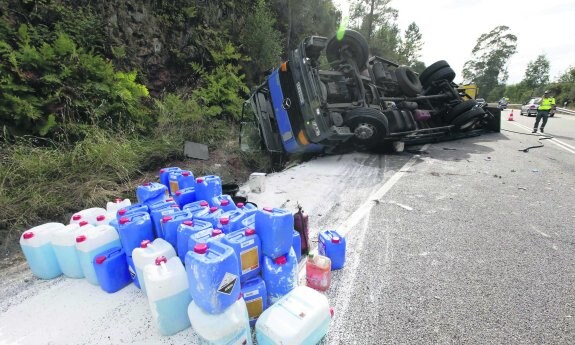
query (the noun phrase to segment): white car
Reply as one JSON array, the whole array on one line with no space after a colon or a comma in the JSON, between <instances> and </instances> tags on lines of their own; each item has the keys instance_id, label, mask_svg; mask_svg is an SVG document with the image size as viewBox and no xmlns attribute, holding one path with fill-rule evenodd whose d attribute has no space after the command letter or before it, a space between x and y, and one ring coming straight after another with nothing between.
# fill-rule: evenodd
<instances>
[{"instance_id":1,"label":"white car","mask_svg":"<svg viewBox=\"0 0 575 345\"><path fill-rule=\"evenodd\" d=\"M535 116L537 115L537 112L539 104L541 100L542 99L538 97L536 98L532 98L526 103L521 106L521 108L520 115Z\"/></svg>"}]
</instances>

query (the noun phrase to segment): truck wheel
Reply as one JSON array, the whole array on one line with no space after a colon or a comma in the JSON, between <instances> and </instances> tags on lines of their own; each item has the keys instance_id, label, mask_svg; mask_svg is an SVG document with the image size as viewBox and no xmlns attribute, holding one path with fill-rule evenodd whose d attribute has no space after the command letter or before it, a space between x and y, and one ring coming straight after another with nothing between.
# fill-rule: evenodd
<instances>
[{"instance_id":1,"label":"truck wheel","mask_svg":"<svg viewBox=\"0 0 575 345\"><path fill-rule=\"evenodd\" d=\"M471 100L464 101L460 103L455 106L445 115L445 119L449 122L450 122L454 119L461 114L474 108L477 104L476 100L471 99Z\"/></svg>"},{"instance_id":2,"label":"truck wheel","mask_svg":"<svg viewBox=\"0 0 575 345\"><path fill-rule=\"evenodd\" d=\"M359 149L368 150L376 148L389 133L389 127L387 118L379 110L367 108L358 108L350 111L346 114L345 125L349 126L354 135L352 140L355 146Z\"/></svg>"},{"instance_id":3,"label":"truck wheel","mask_svg":"<svg viewBox=\"0 0 575 345\"><path fill-rule=\"evenodd\" d=\"M419 78L422 84L427 84L427 80L432 74L441 69L446 67L450 67L450 65L444 60L439 60L426 68L420 75Z\"/></svg>"},{"instance_id":4,"label":"truck wheel","mask_svg":"<svg viewBox=\"0 0 575 345\"><path fill-rule=\"evenodd\" d=\"M482 108L476 108L463 113L454 119L452 123L459 131L465 131L470 129L481 119L487 115Z\"/></svg>"},{"instance_id":5,"label":"truck wheel","mask_svg":"<svg viewBox=\"0 0 575 345\"><path fill-rule=\"evenodd\" d=\"M406 96L410 97L414 97L422 92L422 84L413 70L406 66L399 66L395 71L396 78L398 83L401 90Z\"/></svg>"},{"instance_id":6,"label":"truck wheel","mask_svg":"<svg viewBox=\"0 0 575 345\"><path fill-rule=\"evenodd\" d=\"M326 48L326 56L328 61L335 70L344 62L345 56L341 56L344 54L349 54L358 67L359 71L365 70L369 56L369 50L367 41L359 32L352 30L345 30L343 38L339 41L336 36L332 37L328 42Z\"/></svg>"},{"instance_id":7,"label":"truck wheel","mask_svg":"<svg viewBox=\"0 0 575 345\"><path fill-rule=\"evenodd\" d=\"M428 88L427 87L434 82L440 80L448 80L446 81L451 82L455 79L456 73L450 67L446 67L439 70L434 73L428 78L426 83L423 83L424 87Z\"/></svg>"}]
</instances>

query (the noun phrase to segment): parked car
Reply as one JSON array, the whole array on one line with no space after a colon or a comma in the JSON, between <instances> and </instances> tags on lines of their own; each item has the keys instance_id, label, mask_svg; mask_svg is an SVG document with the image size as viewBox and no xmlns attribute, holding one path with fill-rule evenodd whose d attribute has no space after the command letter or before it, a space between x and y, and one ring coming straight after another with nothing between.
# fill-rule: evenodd
<instances>
[{"instance_id":1,"label":"parked car","mask_svg":"<svg viewBox=\"0 0 575 345\"><path fill-rule=\"evenodd\" d=\"M477 98L476 100L477 104L477 107L483 107L487 104L485 100L486 99L481 98Z\"/></svg>"},{"instance_id":2,"label":"parked car","mask_svg":"<svg viewBox=\"0 0 575 345\"><path fill-rule=\"evenodd\" d=\"M520 115L535 116L537 115L537 111L541 98L537 97L538 98L532 98L526 103L521 106L521 108Z\"/></svg>"}]
</instances>

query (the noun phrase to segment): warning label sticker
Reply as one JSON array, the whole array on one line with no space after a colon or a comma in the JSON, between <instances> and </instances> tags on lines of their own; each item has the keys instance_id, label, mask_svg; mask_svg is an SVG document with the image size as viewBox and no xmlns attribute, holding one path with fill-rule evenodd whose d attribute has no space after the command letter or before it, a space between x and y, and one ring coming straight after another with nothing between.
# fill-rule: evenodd
<instances>
[{"instance_id":1,"label":"warning label sticker","mask_svg":"<svg viewBox=\"0 0 575 345\"><path fill-rule=\"evenodd\" d=\"M226 272L219 286L217 292L225 294L230 295L233 290L238 279L238 276L228 272Z\"/></svg>"},{"instance_id":2,"label":"warning label sticker","mask_svg":"<svg viewBox=\"0 0 575 345\"><path fill-rule=\"evenodd\" d=\"M241 274L245 274L259 268L259 256L258 247L256 246L244 251L240 252L241 268Z\"/></svg>"}]
</instances>

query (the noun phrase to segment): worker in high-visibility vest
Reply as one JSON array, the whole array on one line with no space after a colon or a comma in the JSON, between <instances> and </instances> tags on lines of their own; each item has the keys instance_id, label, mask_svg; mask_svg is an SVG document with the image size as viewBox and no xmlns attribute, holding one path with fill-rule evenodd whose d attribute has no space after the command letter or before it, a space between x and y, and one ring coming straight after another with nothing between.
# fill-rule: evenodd
<instances>
[{"instance_id":1,"label":"worker in high-visibility vest","mask_svg":"<svg viewBox=\"0 0 575 345\"><path fill-rule=\"evenodd\" d=\"M532 133L537 133L537 128L541 119L543 119L540 129L540 133L544 133L544 128L547 122L550 110L555 107L555 99L549 95L549 91L545 91L543 96L539 104L538 110L537 114L536 119Z\"/></svg>"}]
</instances>

